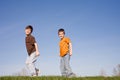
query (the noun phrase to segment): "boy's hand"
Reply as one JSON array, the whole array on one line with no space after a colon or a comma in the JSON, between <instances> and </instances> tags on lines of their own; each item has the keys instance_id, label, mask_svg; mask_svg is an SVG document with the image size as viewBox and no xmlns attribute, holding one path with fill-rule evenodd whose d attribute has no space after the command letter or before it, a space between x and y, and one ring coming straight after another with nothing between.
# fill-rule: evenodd
<instances>
[{"instance_id":1,"label":"boy's hand","mask_svg":"<svg viewBox=\"0 0 120 80\"><path fill-rule=\"evenodd\" d=\"M72 43L69 43L69 53L71 57L72 55Z\"/></svg>"},{"instance_id":2,"label":"boy's hand","mask_svg":"<svg viewBox=\"0 0 120 80\"><path fill-rule=\"evenodd\" d=\"M40 55L39 51L36 51L36 56L39 56Z\"/></svg>"},{"instance_id":3,"label":"boy's hand","mask_svg":"<svg viewBox=\"0 0 120 80\"><path fill-rule=\"evenodd\" d=\"M70 56L72 56L72 53L70 53Z\"/></svg>"}]
</instances>

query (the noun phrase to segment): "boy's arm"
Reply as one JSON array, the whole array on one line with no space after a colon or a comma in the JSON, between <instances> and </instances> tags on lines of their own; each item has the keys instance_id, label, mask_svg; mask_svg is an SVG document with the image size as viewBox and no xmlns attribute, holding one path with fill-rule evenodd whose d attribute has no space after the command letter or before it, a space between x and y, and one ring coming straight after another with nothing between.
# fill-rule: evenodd
<instances>
[{"instance_id":1,"label":"boy's arm","mask_svg":"<svg viewBox=\"0 0 120 80\"><path fill-rule=\"evenodd\" d=\"M71 57L72 55L72 43L69 43L69 51Z\"/></svg>"},{"instance_id":2,"label":"boy's arm","mask_svg":"<svg viewBox=\"0 0 120 80\"><path fill-rule=\"evenodd\" d=\"M34 43L36 51L36 56L39 56L41 54L39 52L37 43Z\"/></svg>"}]
</instances>

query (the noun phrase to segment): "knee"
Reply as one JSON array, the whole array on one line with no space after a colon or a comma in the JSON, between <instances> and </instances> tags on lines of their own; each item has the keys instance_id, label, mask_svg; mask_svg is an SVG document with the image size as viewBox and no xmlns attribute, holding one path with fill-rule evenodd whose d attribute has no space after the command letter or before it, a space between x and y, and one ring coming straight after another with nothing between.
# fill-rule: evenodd
<instances>
[{"instance_id":1,"label":"knee","mask_svg":"<svg viewBox=\"0 0 120 80\"><path fill-rule=\"evenodd\" d=\"M25 62L26 65L32 64L29 62Z\"/></svg>"},{"instance_id":2,"label":"knee","mask_svg":"<svg viewBox=\"0 0 120 80\"><path fill-rule=\"evenodd\" d=\"M70 65L69 64L65 64L65 66L68 70L70 67Z\"/></svg>"},{"instance_id":3,"label":"knee","mask_svg":"<svg viewBox=\"0 0 120 80\"><path fill-rule=\"evenodd\" d=\"M32 62L28 60L24 63L27 65L32 64Z\"/></svg>"}]
</instances>

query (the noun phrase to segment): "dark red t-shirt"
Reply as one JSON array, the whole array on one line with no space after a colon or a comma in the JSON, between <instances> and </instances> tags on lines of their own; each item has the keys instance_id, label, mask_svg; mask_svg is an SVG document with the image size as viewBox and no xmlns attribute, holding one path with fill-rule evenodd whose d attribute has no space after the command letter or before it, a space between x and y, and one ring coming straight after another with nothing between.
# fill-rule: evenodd
<instances>
[{"instance_id":1,"label":"dark red t-shirt","mask_svg":"<svg viewBox=\"0 0 120 80\"><path fill-rule=\"evenodd\" d=\"M28 35L25 39L26 43L26 47L29 57L31 54L32 53L36 51L34 43L36 43L36 42L35 38L31 35Z\"/></svg>"}]
</instances>

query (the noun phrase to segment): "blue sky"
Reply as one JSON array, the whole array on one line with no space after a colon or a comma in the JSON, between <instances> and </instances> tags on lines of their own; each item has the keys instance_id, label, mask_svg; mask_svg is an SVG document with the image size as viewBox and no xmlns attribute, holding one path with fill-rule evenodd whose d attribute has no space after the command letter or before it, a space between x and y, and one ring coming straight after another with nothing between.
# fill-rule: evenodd
<instances>
[{"instance_id":1,"label":"blue sky","mask_svg":"<svg viewBox=\"0 0 120 80\"><path fill-rule=\"evenodd\" d=\"M71 65L73 72L74 72L78 75L83 76L89 76L100 75L100 71L103 70L105 71L106 75L112 75L113 73L113 68L120 64L120 9L120 1L118 0L33 0L0 0L0 45L1 43L0 50L0 75L10 75L19 71L23 68L25 67L25 62L27 55L25 44L25 35L24 31L25 27L26 26L30 24L33 25L34 29L33 35L36 37L36 40L39 46L40 54L40 56L37 63L38 66L41 70L41 75L60 75L59 64L59 38L57 34L57 30L60 28L64 28L66 32L66 36L70 37L71 40L73 45L73 55L71 58Z\"/></svg>"}]
</instances>

